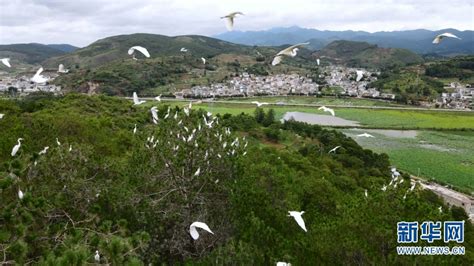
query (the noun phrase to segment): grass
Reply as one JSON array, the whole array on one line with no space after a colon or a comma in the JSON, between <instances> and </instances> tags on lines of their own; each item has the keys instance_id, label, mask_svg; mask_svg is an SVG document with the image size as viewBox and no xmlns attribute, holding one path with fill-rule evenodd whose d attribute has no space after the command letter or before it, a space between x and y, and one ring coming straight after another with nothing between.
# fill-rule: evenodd
<instances>
[{"instance_id":1,"label":"grass","mask_svg":"<svg viewBox=\"0 0 474 266\"><path fill-rule=\"evenodd\" d=\"M474 192L474 146L465 144L474 143L474 132L457 132L449 131L445 132L433 131L418 131L418 135L414 138L400 138L388 137L374 132L370 132L376 138L353 138L362 146L376 152L388 154L392 163L399 168L408 172L414 175L418 175L425 178L444 182L467 191ZM364 132L361 130L357 130L343 129L341 131L352 136Z\"/></svg>"},{"instance_id":2,"label":"grass","mask_svg":"<svg viewBox=\"0 0 474 266\"><path fill-rule=\"evenodd\" d=\"M344 108L335 108L336 116L342 118L359 122L362 127L371 128L410 129L440 129L444 130L457 129L465 129L474 130L474 112L435 111L413 110L403 110ZM230 102L228 103L204 103L197 106L213 113L219 113L223 114L227 113L235 115L243 112L251 114L255 109L255 105L251 104L239 104ZM286 112L295 111L320 114L327 114L314 107L276 106L265 106L264 109L272 108L275 110L277 119L281 119ZM185 101L175 103L179 105L186 105Z\"/></svg>"}]
</instances>

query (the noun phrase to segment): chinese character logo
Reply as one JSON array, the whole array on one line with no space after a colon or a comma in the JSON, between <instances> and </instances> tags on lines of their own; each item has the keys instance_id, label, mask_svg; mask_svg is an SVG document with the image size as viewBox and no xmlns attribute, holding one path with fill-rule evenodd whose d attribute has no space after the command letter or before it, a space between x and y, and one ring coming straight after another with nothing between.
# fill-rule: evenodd
<instances>
[{"instance_id":1,"label":"chinese character logo","mask_svg":"<svg viewBox=\"0 0 474 266\"><path fill-rule=\"evenodd\" d=\"M428 243L433 243L434 240L441 240L442 236L441 235L441 222L437 222L427 221L422 223L421 228L421 232L420 239L426 241L430 242Z\"/></svg>"},{"instance_id":2,"label":"chinese character logo","mask_svg":"<svg viewBox=\"0 0 474 266\"><path fill-rule=\"evenodd\" d=\"M397 225L398 243L414 243L418 242L418 222L398 222Z\"/></svg>"},{"instance_id":3,"label":"chinese character logo","mask_svg":"<svg viewBox=\"0 0 474 266\"><path fill-rule=\"evenodd\" d=\"M448 243L446 242L454 241L458 243L463 243L464 241L464 221L445 221L444 224L444 242Z\"/></svg>"}]
</instances>

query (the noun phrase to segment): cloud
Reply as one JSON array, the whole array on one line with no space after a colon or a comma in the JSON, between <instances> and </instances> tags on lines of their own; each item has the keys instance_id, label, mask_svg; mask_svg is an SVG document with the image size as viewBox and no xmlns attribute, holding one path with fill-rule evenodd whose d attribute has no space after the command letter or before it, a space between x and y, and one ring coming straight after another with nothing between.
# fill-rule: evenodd
<instances>
[{"instance_id":1,"label":"cloud","mask_svg":"<svg viewBox=\"0 0 474 266\"><path fill-rule=\"evenodd\" d=\"M232 11L243 11L246 15L236 20L236 30L258 30L297 25L303 27L325 30L346 30L385 31L423 28L430 29L455 28L462 30L472 30L473 13L470 0L453 0L448 3L443 0L424 1L361 0L335 0L329 1L296 0L288 1L266 0L257 1L253 0L228 1L216 0L183 0L179 1L165 0L120 0L0 0L2 7L0 14L0 43L36 42L43 43L68 43L84 46L98 39L114 35L142 32L171 35L195 34L208 35L218 34L225 31L224 22L218 18Z\"/></svg>"}]
</instances>

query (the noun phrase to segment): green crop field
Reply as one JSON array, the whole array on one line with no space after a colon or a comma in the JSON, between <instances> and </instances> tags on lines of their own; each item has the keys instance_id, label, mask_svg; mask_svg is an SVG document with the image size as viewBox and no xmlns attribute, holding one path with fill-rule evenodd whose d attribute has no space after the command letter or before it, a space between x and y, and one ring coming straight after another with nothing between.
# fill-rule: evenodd
<instances>
[{"instance_id":1,"label":"green crop field","mask_svg":"<svg viewBox=\"0 0 474 266\"><path fill-rule=\"evenodd\" d=\"M392 163L397 167L410 173L416 175L426 178L444 182L467 191L474 192L474 146L465 144L474 143L474 132L454 132L450 131L446 132L432 131L417 131L417 136L413 138L390 137L370 131L368 132L376 137L374 138L358 138L354 137L360 145L376 152L388 154ZM346 129L341 131L352 137L365 131L361 130L354 130Z\"/></svg>"}]
</instances>

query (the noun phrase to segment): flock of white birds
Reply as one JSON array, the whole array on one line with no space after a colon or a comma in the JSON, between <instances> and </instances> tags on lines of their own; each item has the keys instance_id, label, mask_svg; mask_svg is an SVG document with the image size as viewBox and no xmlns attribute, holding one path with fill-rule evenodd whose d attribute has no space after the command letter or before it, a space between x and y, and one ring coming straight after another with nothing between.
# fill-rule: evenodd
<instances>
[{"instance_id":1,"label":"flock of white birds","mask_svg":"<svg viewBox=\"0 0 474 266\"><path fill-rule=\"evenodd\" d=\"M293 45L278 52L272 60L272 66L278 65L286 57L295 57L300 47L310 43L302 43ZM214 234L206 223L198 221L194 221L189 227L189 234L195 240L199 240L199 233L197 229L201 229L211 234ZM385 192L391 185L395 188L404 181L399 172L395 168L391 168L392 176L391 182L387 185L385 185L380 189ZM308 232L303 217L304 211L288 211L288 216L293 218L298 225L303 231ZM135 60L139 60L136 56L137 51L147 58L150 58L150 54L147 49L141 46L133 46L128 50L128 54ZM245 15L241 12L233 12L220 18L226 20L226 26L229 31L233 30L234 20L238 15ZM41 66L30 80L37 84L48 82L49 78L42 75L43 69ZM432 43L438 44L445 38L451 38L462 39L450 33L444 33L435 37ZM150 110L153 123L158 125L158 108L154 105ZM215 118L208 119L212 114L208 112L204 118L204 125L210 128L214 122L218 123ZM24 138L18 138L17 143L12 149L11 154L12 157L16 156L21 147L21 142ZM133 91L133 105L139 105L147 102L139 99L137 93ZM197 129L201 130L201 123L198 128L193 130L192 134L187 138L182 135L183 141L188 142L192 140ZM329 113L335 117L335 110L322 106L317 109ZM68 73L70 69L65 69L64 65L60 64L58 68L58 73ZM7 67L11 68L10 58L2 58L1 61ZM188 106L183 108L183 111L187 117L192 107L192 101ZM415 189L416 183L415 181L402 198L405 199L408 193L412 192ZM18 189L18 197L21 201L26 194L20 189ZM356 81L360 81L363 76L363 71L358 70ZM100 255L97 249L94 256L95 262L100 262ZM270 103L254 101L252 103L259 107ZM374 136L367 133L356 135L360 137L374 138ZM155 148L158 142L154 142L154 137L149 137L147 142L152 143ZM47 146L37 154L44 155L48 151L49 146ZM342 146L336 146L327 153L335 153ZM281 262L277 262L277 266L291 265L291 263ZM198 168L193 176L199 176L202 168ZM188 52L188 48L182 47L179 52ZM133 130L133 134L137 134L137 125L135 124ZM170 108L164 118L167 119L170 115ZM154 98L161 103L161 95ZM231 145L238 145L238 137ZM368 198L367 188L364 192L364 196ZM206 59L201 57L203 64L206 64ZM56 139L57 146L61 145L57 137ZM178 115L176 111L173 119L177 119ZM175 146L174 151L178 150L180 146ZM0 119L4 118L4 114L0 114ZM227 128L226 133L230 134L230 130ZM72 146L70 146L68 151L72 151ZM317 58L317 65L321 61ZM226 142L223 145L224 149L227 145ZM442 207L439 207L439 211L442 212ZM190 130L184 127L187 132ZM178 124L182 124L182 119ZM219 159L222 156L218 154ZM246 150L243 154L245 156ZM180 138L178 133L178 139Z\"/></svg>"}]
</instances>

